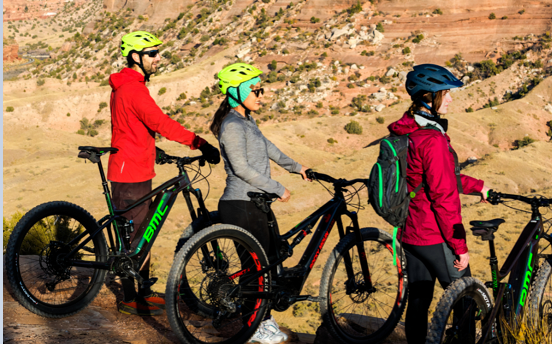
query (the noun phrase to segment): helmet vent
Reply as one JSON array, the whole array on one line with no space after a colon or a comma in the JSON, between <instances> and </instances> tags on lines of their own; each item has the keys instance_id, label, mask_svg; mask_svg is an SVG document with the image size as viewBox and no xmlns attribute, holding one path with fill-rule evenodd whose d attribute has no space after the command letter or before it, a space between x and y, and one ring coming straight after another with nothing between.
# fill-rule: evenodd
<instances>
[{"instance_id":1,"label":"helmet vent","mask_svg":"<svg viewBox=\"0 0 552 344\"><path fill-rule=\"evenodd\" d=\"M453 81L446 75L442 75L442 77L450 81Z\"/></svg>"},{"instance_id":2,"label":"helmet vent","mask_svg":"<svg viewBox=\"0 0 552 344\"><path fill-rule=\"evenodd\" d=\"M417 85L415 82L409 82L406 86L406 88L410 90L414 89Z\"/></svg>"},{"instance_id":3,"label":"helmet vent","mask_svg":"<svg viewBox=\"0 0 552 344\"><path fill-rule=\"evenodd\" d=\"M238 72L243 75L246 75L247 77L247 73L246 73L242 71Z\"/></svg>"},{"instance_id":4,"label":"helmet vent","mask_svg":"<svg viewBox=\"0 0 552 344\"><path fill-rule=\"evenodd\" d=\"M426 67L425 69L435 72L439 71L438 70L430 67Z\"/></svg>"},{"instance_id":5,"label":"helmet vent","mask_svg":"<svg viewBox=\"0 0 552 344\"><path fill-rule=\"evenodd\" d=\"M135 35L135 37L142 37L142 35Z\"/></svg>"},{"instance_id":6,"label":"helmet vent","mask_svg":"<svg viewBox=\"0 0 552 344\"><path fill-rule=\"evenodd\" d=\"M417 77L423 78L426 76L423 74L418 74Z\"/></svg>"},{"instance_id":7,"label":"helmet vent","mask_svg":"<svg viewBox=\"0 0 552 344\"><path fill-rule=\"evenodd\" d=\"M444 84L444 82L438 80L431 77L430 76L427 80L436 84Z\"/></svg>"},{"instance_id":8,"label":"helmet vent","mask_svg":"<svg viewBox=\"0 0 552 344\"><path fill-rule=\"evenodd\" d=\"M151 42L148 38L144 37L143 39L148 42Z\"/></svg>"}]
</instances>

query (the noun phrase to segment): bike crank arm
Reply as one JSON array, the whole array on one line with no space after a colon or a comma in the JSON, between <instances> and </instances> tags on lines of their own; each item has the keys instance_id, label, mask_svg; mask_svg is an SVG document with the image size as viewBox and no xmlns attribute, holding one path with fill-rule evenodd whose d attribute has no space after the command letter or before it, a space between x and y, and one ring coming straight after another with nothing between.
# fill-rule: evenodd
<instances>
[{"instance_id":1,"label":"bike crank arm","mask_svg":"<svg viewBox=\"0 0 552 344\"><path fill-rule=\"evenodd\" d=\"M231 297L235 294L237 290L255 280L280 264L288 258L289 257L285 256L279 259L275 262L271 264L250 276L231 289L228 293L228 296ZM243 270L233 275L241 274L240 273L242 272L248 270L246 269Z\"/></svg>"}]
</instances>

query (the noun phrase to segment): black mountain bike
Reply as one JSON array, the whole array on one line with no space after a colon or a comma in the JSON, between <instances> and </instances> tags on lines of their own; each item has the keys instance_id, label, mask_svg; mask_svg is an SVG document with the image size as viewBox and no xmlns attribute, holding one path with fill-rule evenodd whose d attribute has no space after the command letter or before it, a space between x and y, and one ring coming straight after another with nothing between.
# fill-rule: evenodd
<instances>
[{"instance_id":1,"label":"black mountain bike","mask_svg":"<svg viewBox=\"0 0 552 344\"><path fill-rule=\"evenodd\" d=\"M543 254L552 242L552 238L544 231L544 224L551 222L542 218L539 208L552 206L552 200L544 197L527 197L490 191L487 200L495 205L507 199L520 201L531 205L531 219L519 236L500 271L495 251L494 235L500 224L505 223L504 219L495 219L487 221L471 221L473 235L489 242L491 274L492 280L484 284L476 278L464 277L455 281L446 289L439 302L431 322L426 343L479 343L503 343L505 337L515 342L506 326L515 327L515 322L520 322L524 313L529 316L534 325L541 325L542 320L545 320L545 326L552 326L552 289L551 276L552 254ZM542 239L545 243L545 248L539 247ZM492 289L494 302L487 288ZM509 275L508 283L501 283Z\"/></svg>"},{"instance_id":2,"label":"black mountain bike","mask_svg":"<svg viewBox=\"0 0 552 344\"><path fill-rule=\"evenodd\" d=\"M376 343L387 337L394 329L405 309L407 281L402 253L393 258L392 238L389 234L376 228L360 228L356 211L348 211L351 201L358 193L365 185L367 179L342 180L308 170L307 174L311 179L332 183L334 190L333 198L285 234L281 235L275 231L274 219L269 215L269 223L273 243L277 243L276 256L269 259L257 240L247 231L234 225L218 224L202 230L189 239L176 256L169 275L166 292L166 311L172 328L183 343L244 343L254 334L269 307L277 311L284 311L298 301L318 302L323 319L339 343ZM323 248L334 224L337 224L340 241L328 258L321 278L319 297L301 295L301 291ZM311 232L312 238L297 265L290 268L283 268L282 263L294 255L294 248ZM269 203L278 195L249 192L249 197L262 209L269 214ZM362 187L348 193L346 188L356 183L365 183ZM344 227L343 217L348 218L351 224ZM312 231L318 221L318 227Z\"/></svg>"},{"instance_id":3,"label":"black mountain bike","mask_svg":"<svg viewBox=\"0 0 552 344\"><path fill-rule=\"evenodd\" d=\"M184 196L193 221L184 232L179 242L180 246L197 231L218 221L218 213L209 213L205 206L201 190L192 188L192 183L206 178L192 163L198 160L201 167L206 163L203 157L176 157L162 154L158 156L158 163L176 163L180 174L164 183L126 209L114 209L100 157L109 152L116 152L117 148L104 148L85 146L80 148L79 157L87 159L98 165L109 213L97 222L85 209L74 204L61 201L42 204L27 212L18 223L10 237L6 253L6 269L9 282L19 302L32 312L45 317L58 318L68 316L78 312L90 304L99 292L107 273L136 278L143 286L155 283L156 278L144 281L137 272L151 249L179 193ZM130 234L134 229L134 224L121 215L154 197L155 198L146 218L139 228L134 240L130 244ZM196 213L190 195L194 195L199 206ZM188 175L187 169L196 173L191 181ZM107 246L104 231L108 234L109 246Z\"/></svg>"}]
</instances>

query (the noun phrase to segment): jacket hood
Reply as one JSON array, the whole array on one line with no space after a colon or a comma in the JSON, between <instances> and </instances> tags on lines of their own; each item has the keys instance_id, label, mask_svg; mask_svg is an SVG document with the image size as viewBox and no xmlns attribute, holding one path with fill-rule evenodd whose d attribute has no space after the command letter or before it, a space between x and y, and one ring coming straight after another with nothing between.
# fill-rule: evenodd
<instances>
[{"instance_id":1,"label":"jacket hood","mask_svg":"<svg viewBox=\"0 0 552 344\"><path fill-rule=\"evenodd\" d=\"M111 74L109 78L109 83L113 90L115 91L120 88L124 84L137 81L145 84L144 76L138 72L130 68L124 68L118 73Z\"/></svg>"},{"instance_id":2,"label":"jacket hood","mask_svg":"<svg viewBox=\"0 0 552 344\"><path fill-rule=\"evenodd\" d=\"M419 129L419 127L416 122L414 118L410 117L405 111L402 118L397 121L392 123L388 126L388 130L389 130L391 134L398 135L398 136L403 135L409 134Z\"/></svg>"}]
</instances>

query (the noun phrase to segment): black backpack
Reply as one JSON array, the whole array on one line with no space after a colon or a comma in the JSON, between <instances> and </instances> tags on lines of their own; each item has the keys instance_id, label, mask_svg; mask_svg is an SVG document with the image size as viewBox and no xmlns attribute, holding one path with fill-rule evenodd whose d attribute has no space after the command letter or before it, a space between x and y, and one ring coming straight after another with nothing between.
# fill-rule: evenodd
<instances>
[{"instance_id":1,"label":"black backpack","mask_svg":"<svg viewBox=\"0 0 552 344\"><path fill-rule=\"evenodd\" d=\"M380 144L380 152L376 163L371 170L368 187L369 201L372 205L376 213L382 217L394 227L393 240L393 244L394 264L396 264L396 258L395 251L397 231L399 227L404 228L407 217L410 200L412 200L425 184L423 182L415 188L412 192L408 193L406 177L407 163L407 155L409 144L409 134L398 136L391 136L382 140ZM455 162L455 171L459 193L462 193L462 187L460 177L460 170L456 153L449 147L449 151L453 154Z\"/></svg>"}]
</instances>

